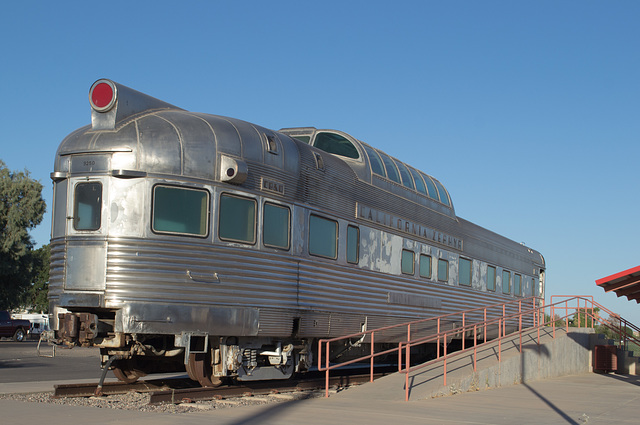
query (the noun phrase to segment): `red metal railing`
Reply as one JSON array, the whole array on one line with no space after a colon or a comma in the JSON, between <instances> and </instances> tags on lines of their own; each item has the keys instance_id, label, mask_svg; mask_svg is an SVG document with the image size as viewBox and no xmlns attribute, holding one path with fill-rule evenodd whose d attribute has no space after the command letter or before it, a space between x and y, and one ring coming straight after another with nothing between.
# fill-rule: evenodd
<instances>
[{"instance_id":1,"label":"red metal railing","mask_svg":"<svg viewBox=\"0 0 640 425\"><path fill-rule=\"evenodd\" d=\"M401 371L401 349L405 341L411 341L413 332L417 327L436 328L436 337L443 334L442 329L448 326L452 328L447 330L449 336L462 334L475 324L484 322L491 323L494 318L509 317L498 330L498 336L506 331L507 323L511 323L511 327L522 326L522 319L520 318L519 326L511 322L518 322L517 312L522 312L522 306L529 303L533 306L545 301L539 298L531 297L504 303L497 303L492 305L443 315L356 333L341 337L319 340L318 347L318 371L325 371L326 389L325 396L328 396L328 387L330 371L356 363L361 363L368 360L370 365L370 381L373 381L373 370L375 359L397 352L399 360L399 371ZM340 342L349 344L352 339L357 339L356 345L369 342L371 346L369 354L361 357L338 363L330 364L330 345ZM374 341L379 340L375 336L396 331L406 335L406 339L400 336L396 337L394 342L399 346L375 353L375 346ZM484 341L486 341L489 327L485 326L476 326L475 332L481 329ZM531 325L538 323L540 318L533 316L530 320ZM437 357L441 357L439 343ZM462 338L464 350L465 338ZM459 322L462 326L455 326ZM526 311L533 311L533 308Z\"/></svg>"},{"instance_id":2,"label":"red metal railing","mask_svg":"<svg viewBox=\"0 0 640 425\"><path fill-rule=\"evenodd\" d=\"M554 339L556 323L563 322L568 333L570 322L574 326L582 327L581 317L585 318L585 326L589 324L589 318L592 328L597 322L617 333L626 348L630 341L640 345L640 341L627 333L626 329L640 331L637 327L594 301L592 296L552 296L550 305L545 305L543 299L534 297L463 311L362 332L336 338L319 340L318 349L318 369L325 372L326 382L325 396L328 397L330 371L347 365L369 361L370 378L373 382L374 359L397 352L398 358L398 371L405 374L405 399L408 400L410 388L408 374L439 361L443 361L443 373L444 385L447 386L447 361L451 358L473 350L473 365L476 372L477 349L489 343L498 343L498 361L502 361L502 341L508 337L519 336L519 351L522 352L522 333L537 329L537 343L540 344L540 328L552 326ZM355 345L370 342L369 354L348 361L330 363L330 345L340 342L344 343L357 338ZM411 367L411 348L430 343L437 346L436 358L420 365ZM397 347L375 352L376 335L398 330L407 335L406 339L399 342ZM436 332L423 336L412 335L412 329L425 324L433 324ZM462 350L447 354L447 342L456 338L462 339ZM596 314L596 308L609 314L609 321ZM474 339L471 347L465 347L465 336ZM440 344L443 343L444 351L440 353ZM489 333L491 328L495 328L496 333ZM546 312L549 319L545 320Z\"/></svg>"}]
</instances>

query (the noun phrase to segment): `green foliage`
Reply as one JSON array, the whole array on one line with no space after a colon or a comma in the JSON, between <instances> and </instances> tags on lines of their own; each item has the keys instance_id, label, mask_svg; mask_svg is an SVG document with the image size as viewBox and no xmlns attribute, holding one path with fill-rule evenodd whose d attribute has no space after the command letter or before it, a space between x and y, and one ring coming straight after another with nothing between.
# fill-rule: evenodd
<instances>
[{"instance_id":1,"label":"green foliage","mask_svg":"<svg viewBox=\"0 0 640 425\"><path fill-rule=\"evenodd\" d=\"M50 245L46 245L32 252L31 257L31 263L33 267L33 276L32 283L27 292L24 303L32 312L39 313L48 313L48 291L50 263L50 256L51 254Z\"/></svg>"},{"instance_id":2,"label":"green foliage","mask_svg":"<svg viewBox=\"0 0 640 425\"><path fill-rule=\"evenodd\" d=\"M593 308L579 308L573 316L569 321L569 327L594 327L594 323L598 324L597 323L597 319L599 316L600 309L597 307Z\"/></svg>"},{"instance_id":3,"label":"green foliage","mask_svg":"<svg viewBox=\"0 0 640 425\"><path fill-rule=\"evenodd\" d=\"M33 243L28 231L35 228L42 220L46 207L45 202L42 197L42 184L30 178L28 171L20 172L11 172L0 159L0 309L11 309L21 304L34 276L35 270L32 263L32 253Z\"/></svg>"}]
</instances>

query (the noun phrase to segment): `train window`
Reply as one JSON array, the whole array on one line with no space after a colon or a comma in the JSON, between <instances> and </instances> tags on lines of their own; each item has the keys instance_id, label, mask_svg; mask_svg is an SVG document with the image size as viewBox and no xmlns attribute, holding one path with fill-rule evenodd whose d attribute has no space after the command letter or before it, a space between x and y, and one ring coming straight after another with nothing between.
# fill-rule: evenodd
<instances>
[{"instance_id":1,"label":"train window","mask_svg":"<svg viewBox=\"0 0 640 425\"><path fill-rule=\"evenodd\" d=\"M88 183L80 183L75 187L74 206L74 212L73 225L75 230L86 230L93 231L98 230L101 226L102 196L102 184L99 182L92 182Z\"/></svg>"},{"instance_id":2,"label":"train window","mask_svg":"<svg viewBox=\"0 0 640 425\"><path fill-rule=\"evenodd\" d=\"M420 174L422 175L427 186L429 197L430 197L436 200L439 200L439 198L437 190L433 181L429 176L425 174Z\"/></svg>"},{"instance_id":3,"label":"train window","mask_svg":"<svg viewBox=\"0 0 640 425\"><path fill-rule=\"evenodd\" d=\"M401 264L401 269L402 273L407 274L413 275L415 270L415 256L414 252L407 250L403 249L402 253Z\"/></svg>"},{"instance_id":4,"label":"train window","mask_svg":"<svg viewBox=\"0 0 640 425\"><path fill-rule=\"evenodd\" d=\"M191 189L159 185L154 187L153 194L152 229L156 232L193 235L200 236L206 236L208 232L207 226L209 214L209 193L205 190Z\"/></svg>"},{"instance_id":5,"label":"train window","mask_svg":"<svg viewBox=\"0 0 640 425\"><path fill-rule=\"evenodd\" d=\"M450 201L449 203L448 195L444 187L439 181L434 179L434 182L438 189L440 200L444 205L450 206Z\"/></svg>"},{"instance_id":6,"label":"train window","mask_svg":"<svg viewBox=\"0 0 640 425\"><path fill-rule=\"evenodd\" d=\"M370 165L373 173L386 177L386 172L385 174L384 166L382 160L377 152L372 148L367 145L362 144L369 158Z\"/></svg>"},{"instance_id":7,"label":"train window","mask_svg":"<svg viewBox=\"0 0 640 425\"><path fill-rule=\"evenodd\" d=\"M510 294L510 280L511 274L509 271L503 270L502 275L502 292L506 294Z\"/></svg>"},{"instance_id":8,"label":"train window","mask_svg":"<svg viewBox=\"0 0 640 425\"><path fill-rule=\"evenodd\" d=\"M391 158L385 154L381 153L380 155L383 161L387 173L387 177L391 180L399 184L401 184L400 176L395 164Z\"/></svg>"},{"instance_id":9,"label":"train window","mask_svg":"<svg viewBox=\"0 0 640 425\"><path fill-rule=\"evenodd\" d=\"M356 147L349 140L342 136L334 133L320 132L315 136L314 146L326 152L345 157L359 160L360 156Z\"/></svg>"},{"instance_id":10,"label":"train window","mask_svg":"<svg viewBox=\"0 0 640 425\"><path fill-rule=\"evenodd\" d=\"M408 169L404 164L399 161L395 161L396 164L400 172L402 183L404 186L409 188L413 190L415 189L412 177Z\"/></svg>"},{"instance_id":11,"label":"train window","mask_svg":"<svg viewBox=\"0 0 640 425\"><path fill-rule=\"evenodd\" d=\"M305 135L297 135L293 136L290 136L306 144L309 144L310 142L311 136Z\"/></svg>"},{"instance_id":12,"label":"train window","mask_svg":"<svg viewBox=\"0 0 640 425\"><path fill-rule=\"evenodd\" d=\"M427 195L427 191L424 183L420 175L417 171L412 168L408 168L411 173L415 182L416 190L422 194L426 196Z\"/></svg>"},{"instance_id":13,"label":"train window","mask_svg":"<svg viewBox=\"0 0 640 425\"><path fill-rule=\"evenodd\" d=\"M471 286L472 278L472 261L464 258L460 258L459 263L459 284L466 286Z\"/></svg>"},{"instance_id":14,"label":"train window","mask_svg":"<svg viewBox=\"0 0 640 425\"><path fill-rule=\"evenodd\" d=\"M427 255L421 254L420 253L419 275L424 278L431 278L432 270L431 272L432 267L431 263L432 261L432 257Z\"/></svg>"},{"instance_id":15,"label":"train window","mask_svg":"<svg viewBox=\"0 0 640 425\"><path fill-rule=\"evenodd\" d=\"M522 279L521 275L517 274L515 274L514 277L514 295L518 296L522 296L522 289L521 285Z\"/></svg>"},{"instance_id":16,"label":"train window","mask_svg":"<svg viewBox=\"0 0 640 425\"><path fill-rule=\"evenodd\" d=\"M487 269L487 290L491 291L495 291L496 287L496 268L492 266L488 266Z\"/></svg>"},{"instance_id":17,"label":"train window","mask_svg":"<svg viewBox=\"0 0 640 425\"><path fill-rule=\"evenodd\" d=\"M359 228L349 225L347 229L347 262L355 264L359 263Z\"/></svg>"},{"instance_id":18,"label":"train window","mask_svg":"<svg viewBox=\"0 0 640 425\"><path fill-rule=\"evenodd\" d=\"M290 246L290 212L289 208L274 204L269 203L265 203L264 207L263 222L263 243L265 246L288 250Z\"/></svg>"},{"instance_id":19,"label":"train window","mask_svg":"<svg viewBox=\"0 0 640 425\"><path fill-rule=\"evenodd\" d=\"M278 147L275 136L265 134L266 138L267 147L267 151L273 154L278 154Z\"/></svg>"},{"instance_id":20,"label":"train window","mask_svg":"<svg viewBox=\"0 0 640 425\"><path fill-rule=\"evenodd\" d=\"M313 215L311 215L309 221L309 254L327 258L336 259L337 257L337 244L338 224L336 221Z\"/></svg>"},{"instance_id":21,"label":"train window","mask_svg":"<svg viewBox=\"0 0 640 425\"><path fill-rule=\"evenodd\" d=\"M449 263L448 261L443 259L439 259L438 262L438 280L441 281L447 282L448 281L449 269Z\"/></svg>"},{"instance_id":22,"label":"train window","mask_svg":"<svg viewBox=\"0 0 640 425\"><path fill-rule=\"evenodd\" d=\"M250 198L246 198L228 194L221 194L220 198L219 225L218 235L220 239L225 240L247 243L251 244L255 243L256 204L255 200Z\"/></svg>"}]
</instances>

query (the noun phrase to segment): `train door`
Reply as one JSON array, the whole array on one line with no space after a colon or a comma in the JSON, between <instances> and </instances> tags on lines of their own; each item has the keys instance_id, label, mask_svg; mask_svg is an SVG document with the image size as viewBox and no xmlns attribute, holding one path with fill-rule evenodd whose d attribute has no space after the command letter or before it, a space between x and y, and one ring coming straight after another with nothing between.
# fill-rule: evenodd
<instances>
[{"instance_id":1,"label":"train door","mask_svg":"<svg viewBox=\"0 0 640 425\"><path fill-rule=\"evenodd\" d=\"M103 291L105 287L106 263L107 208L105 207L107 196L107 185L108 181L106 177L83 177L69 179L66 208L66 234L65 289L83 291ZM60 188L61 198L64 189Z\"/></svg>"}]
</instances>

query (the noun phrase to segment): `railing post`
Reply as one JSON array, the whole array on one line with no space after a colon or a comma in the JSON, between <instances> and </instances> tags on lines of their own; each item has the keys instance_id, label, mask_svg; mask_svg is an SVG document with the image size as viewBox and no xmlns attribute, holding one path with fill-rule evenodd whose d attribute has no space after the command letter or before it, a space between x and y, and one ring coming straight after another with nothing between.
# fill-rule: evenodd
<instances>
[{"instance_id":1,"label":"railing post","mask_svg":"<svg viewBox=\"0 0 640 425\"><path fill-rule=\"evenodd\" d=\"M504 323L506 316L506 304L503 304L503 313L502 318L503 322L502 327L502 334L499 335L503 338L506 334L506 323Z\"/></svg>"},{"instance_id":2,"label":"railing post","mask_svg":"<svg viewBox=\"0 0 640 425\"><path fill-rule=\"evenodd\" d=\"M477 364L477 324L474 324L474 372L478 371L477 370L476 366Z\"/></svg>"},{"instance_id":3,"label":"railing post","mask_svg":"<svg viewBox=\"0 0 640 425\"><path fill-rule=\"evenodd\" d=\"M568 326L569 328L569 318L568 320L569 313L568 315L569 309L568 304L568 300L566 300L565 303L565 320L566 330L567 334L569 331Z\"/></svg>"},{"instance_id":4,"label":"railing post","mask_svg":"<svg viewBox=\"0 0 640 425\"><path fill-rule=\"evenodd\" d=\"M485 306L484 311L484 323L483 330L484 336L483 341L486 342L487 340L487 309Z\"/></svg>"},{"instance_id":5,"label":"railing post","mask_svg":"<svg viewBox=\"0 0 640 425\"><path fill-rule=\"evenodd\" d=\"M370 382L374 381L373 375L374 377L374 332L371 332L371 349L370 354L371 352L370 369Z\"/></svg>"},{"instance_id":6,"label":"railing post","mask_svg":"<svg viewBox=\"0 0 640 425\"><path fill-rule=\"evenodd\" d=\"M463 312L462 319L462 333L461 337L462 341L462 349L464 352L465 348L465 337L466 323L465 325L466 319L466 314L467 313Z\"/></svg>"},{"instance_id":7,"label":"railing post","mask_svg":"<svg viewBox=\"0 0 640 425\"><path fill-rule=\"evenodd\" d=\"M437 332L438 336L437 341L437 359L441 358L440 357L440 343L439 345L440 339L440 317L438 317L437 322Z\"/></svg>"},{"instance_id":8,"label":"railing post","mask_svg":"<svg viewBox=\"0 0 640 425\"><path fill-rule=\"evenodd\" d=\"M499 319L499 343L499 348L498 352L499 356L499 362L501 362L501 345L503 336L502 335L502 330L504 318L504 315L503 317Z\"/></svg>"},{"instance_id":9,"label":"railing post","mask_svg":"<svg viewBox=\"0 0 640 425\"><path fill-rule=\"evenodd\" d=\"M444 338L444 353L443 355L444 359L443 370L444 380L444 384L442 385L446 386L447 384L447 345L446 340L447 342L447 335L445 331Z\"/></svg>"},{"instance_id":10,"label":"railing post","mask_svg":"<svg viewBox=\"0 0 640 425\"><path fill-rule=\"evenodd\" d=\"M328 398L329 396L329 348L329 344L330 343L326 342L326 346L325 373L325 397Z\"/></svg>"},{"instance_id":11,"label":"railing post","mask_svg":"<svg viewBox=\"0 0 640 425\"><path fill-rule=\"evenodd\" d=\"M409 356L408 352L410 351L410 344L408 341L405 348L406 352L405 353L406 358L406 362L405 383L405 401L409 401L409 371L410 367L409 362Z\"/></svg>"}]
</instances>

